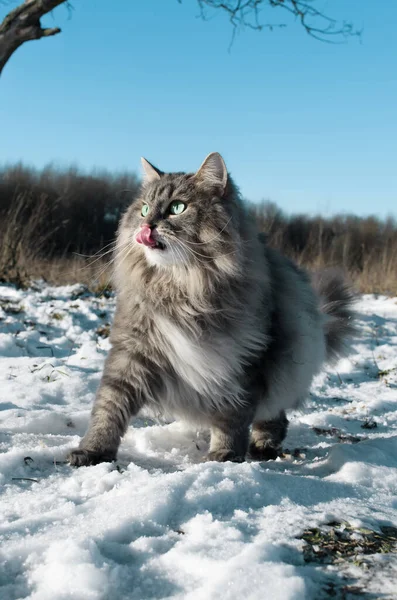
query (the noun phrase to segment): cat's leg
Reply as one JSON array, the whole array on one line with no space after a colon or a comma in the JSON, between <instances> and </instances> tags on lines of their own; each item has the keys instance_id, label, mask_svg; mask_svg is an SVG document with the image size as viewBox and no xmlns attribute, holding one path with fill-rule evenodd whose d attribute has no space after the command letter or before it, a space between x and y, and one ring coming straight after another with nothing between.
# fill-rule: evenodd
<instances>
[{"instance_id":1,"label":"cat's leg","mask_svg":"<svg viewBox=\"0 0 397 600\"><path fill-rule=\"evenodd\" d=\"M240 462L244 462L248 448L250 419L245 415L238 417L219 417L214 420L211 425L211 435L210 448L206 460L223 462L227 461Z\"/></svg>"},{"instance_id":2,"label":"cat's leg","mask_svg":"<svg viewBox=\"0 0 397 600\"><path fill-rule=\"evenodd\" d=\"M138 392L137 380L140 368L139 364L135 364L123 353L112 349L109 354L93 408L88 429L80 443L79 448L71 451L68 456L69 463L74 466L84 466L97 464L101 462L110 462L116 459L117 453L121 440L127 429L131 417L138 413L143 404L142 392Z\"/></svg>"},{"instance_id":3,"label":"cat's leg","mask_svg":"<svg viewBox=\"0 0 397 600\"><path fill-rule=\"evenodd\" d=\"M286 436L288 428L288 420L284 411L281 411L278 417L274 419L266 421L263 420L254 422L252 428L251 441L249 449L249 453L252 458L258 460L271 460L275 459L280 455L282 442Z\"/></svg>"}]
</instances>

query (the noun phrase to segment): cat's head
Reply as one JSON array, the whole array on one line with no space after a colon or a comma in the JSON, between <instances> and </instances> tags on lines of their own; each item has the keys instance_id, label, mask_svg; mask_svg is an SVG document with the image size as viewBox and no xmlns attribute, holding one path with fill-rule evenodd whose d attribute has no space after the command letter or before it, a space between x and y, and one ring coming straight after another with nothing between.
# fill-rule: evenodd
<instances>
[{"instance_id":1,"label":"cat's head","mask_svg":"<svg viewBox=\"0 0 397 600\"><path fill-rule=\"evenodd\" d=\"M130 249L133 254L145 259L149 265L161 268L199 266L214 266L230 273L235 267L235 255L238 251L239 239L238 230L239 214L241 209L237 191L230 179L223 159L219 153L210 153L195 174L164 173L149 163L146 159L142 159L144 178L141 195L129 208L122 222L119 234L119 241Z\"/></svg>"}]
</instances>

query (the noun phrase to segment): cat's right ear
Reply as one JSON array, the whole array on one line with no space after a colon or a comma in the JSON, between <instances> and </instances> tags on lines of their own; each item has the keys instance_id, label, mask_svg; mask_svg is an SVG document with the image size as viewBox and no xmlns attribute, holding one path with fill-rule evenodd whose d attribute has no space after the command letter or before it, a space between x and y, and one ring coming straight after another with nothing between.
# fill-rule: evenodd
<instances>
[{"instance_id":1,"label":"cat's right ear","mask_svg":"<svg viewBox=\"0 0 397 600\"><path fill-rule=\"evenodd\" d=\"M222 194L224 193L228 179L228 175L225 163L221 155L217 152L213 152L206 157L199 169L194 176L198 180L217 187L221 189Z\"/></svg>"},{"instance_id":2,"label":"cat's right ear","mask_svg":"<svg viewBox=\"0 0 397 600\"><path fill-rule=\"evenodd\" d=\"M152 182L159 179L163 173L163 172L158 169L155 167L148 161L145 158L141 157L141 161L144 173L144 178L145 182Z\"/></svg>"}]
</instances>

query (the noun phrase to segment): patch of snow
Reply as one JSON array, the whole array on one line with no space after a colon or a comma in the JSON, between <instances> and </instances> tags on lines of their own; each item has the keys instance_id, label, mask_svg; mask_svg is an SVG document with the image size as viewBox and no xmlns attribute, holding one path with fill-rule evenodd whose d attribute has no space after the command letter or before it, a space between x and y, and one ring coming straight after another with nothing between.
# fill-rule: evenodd
<instances>
[{"instance_id":1,"label":"patch of snow","mask_svg":"<svg viewBox=\"0 0 397 600\"><path fill-rule=\"evenodd\" d=\"M315 379L307 405L290 416L291 425L285 444L285 458L265 463L222 464L201 462L208 448L208 435L179 422L163 423L142 416L131 425L120 447L118 463L73 469L63 462L69 448L76 446L85 430L109 343L100 333L102 326L111 321L115 301L86 294L81 286L50 287L43 284L26 291L0 285L0 596L5 599L64 600L69 599L138 600L167 598L194 600L229 599L316 600L327 597L327 589L338 589L351 582L372 594L392 599L397 588L397 554L374 555L367 571L351 564L344 568L304 562L302 532L337 520L379 531L380 525L397 525L397 300L390 297L363 296L358 305L360 331L351 356Z\"/></svg>"}]
</instances>

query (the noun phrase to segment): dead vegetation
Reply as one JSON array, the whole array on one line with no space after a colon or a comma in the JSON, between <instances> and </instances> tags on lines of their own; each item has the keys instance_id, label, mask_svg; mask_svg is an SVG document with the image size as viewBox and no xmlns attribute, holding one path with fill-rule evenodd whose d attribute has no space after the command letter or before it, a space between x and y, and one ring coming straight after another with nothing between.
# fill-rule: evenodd
<instances>
[{"instance_id":1,"label":"dead vegetation","mask_svg":"<svg viewBox=\"0 0 397 600\"><path fill-rule=\"evenodd\" d=\"M273 202L252 206L252 213L258 220L262 230L266 232L269 244L277 248L301 265L313 270L329 266L342 267L358 290L364 293L381 293L397 295L397 223L392 217L382 220L374 216L362 217L346 214L329 217L298 215L287 216Z\"/></svg>"},{"instance_id":2,"label":"dead vegetation","mask_svg":"<svg viewBox=\"0 0 397 600\"><path fill-rule=\"evenodd\" d=\"M395 553L397 548L397 528L390 526L380 526L379 531L365 528L355 528L350 523L330 522L323 529L317 528L311 528L304 531L301 537L305 544L303 551L305 562L317 562L325 564L333 564L350 559L357 567L365 563L364 556L380 553Z\"/></svg>"},{"instance_id":3,"label":"dead vegetation","mask_svg":"<svg viewBox=\"0 0 397 600\"><path fill-rule=\"evenodd\" d=\"M96 292L106 291L109 287L111 252L118 221L124 209L137 195L139 184L137 177L132 173L113 174L100 172L84 173L75 168L61 170L51 166L39 171L18 164L0 169L0 281L14 283L20 286L28 285L32 280L41 278L50 283L61 284L81 282ZM251 213L267 236L268 243L310 270L327 266L338 266L343 268L359 291L397 295L397 223L391 218L382 221L373 216L362 218L352 215L338 215L328 218L317 216L287 215L273 203L250 205Z\"/></svg>"},{"instance_id":4,"label":"dead vegetation","mask_svg":"<svg viewBox=\"0 0 397 600\"><path fill-rule=\"evenodd\" d=\"M375 569L379 569L379 562L376 557L380 555L396 554L397 550L397 528L389 525L379 525L378 530L362 527L356 527L347 522L332 521L320 527L307 528L299 537L304 542L303 551L303 557L306 564L315 566L328 575L328 582L324 582L324 597L345 600L350 600L356 597L372 599L380 597L374 595L367 591L365 582L371 579ZM357 569L361 571L363 576L360 580ZM338 574L338 578L332 578L332 573ZM385 600L391 597L385 594Z\"/></svg>"}]
</instances>

